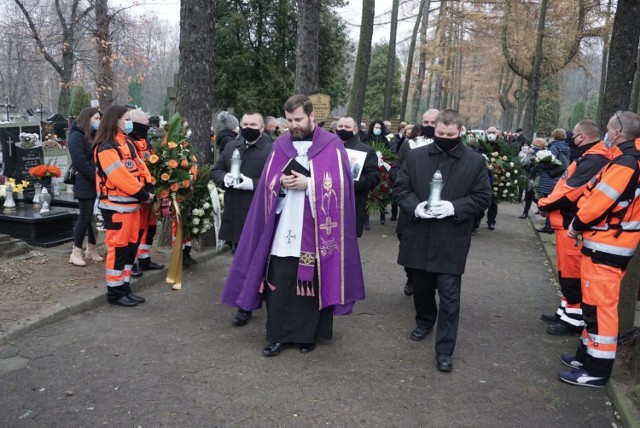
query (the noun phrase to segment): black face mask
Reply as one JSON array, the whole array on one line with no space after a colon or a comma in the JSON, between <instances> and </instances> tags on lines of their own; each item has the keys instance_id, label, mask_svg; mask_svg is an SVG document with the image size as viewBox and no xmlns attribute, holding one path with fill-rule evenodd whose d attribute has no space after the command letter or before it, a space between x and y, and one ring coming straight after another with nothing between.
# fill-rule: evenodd
<instances>
[{"instance_id":1,"label":"black face mask","mask_svg":"<svg viewBox=\"0 0 640 428\"><path fill-rule=\"evenodd\" d=\"M248 128L241 128L240 132L242 137L248 142L252 142L258 139L259 138L261 133L259 129L257 129L246 127Z\"/></svg>"},{"instance_id":2,"label":"black face mask","mask_svg":"<svg viewBox=\"0 0 640 428\"><path fill-rule=\"evenodd\" d=\"M421 136L432 139L435 137L435 127L431 126L421 126Z\"/></svg>"},{"instance_id":3,"label":"black face mask","mask_svg":"<svg viewBox=\"0 0 640 428\"><path fill-rule=\"evenodd\" d=\"M342 141L346 141L354 137L354 135L352 131L344 130L346 129L340 129L342 130L337 130L336 133Z\"/></svg>"},{"instance_id":4,"label":"black face mask","mask_svg":"<svg viewBox=\"0 0 640 428\"><path fill-rule=\"evenodd\" d=\"M149 125L145 125L141 123L133 122L133 129L132 133L134 137L143 138L148 138L148 132L150 128L150 126Z\"/></svg>"},{"instance_id":5,"label":"black face mask","mask_svg":"<svg viewBox=\"0 0 640 428\"><path fill-rule=\"evenodd\" d=\"M452 150L457 147L461 140L461 137L453 138L448 138L434 137L434 143L441 151L448 152Z\"/></svg>"}]
</instances>

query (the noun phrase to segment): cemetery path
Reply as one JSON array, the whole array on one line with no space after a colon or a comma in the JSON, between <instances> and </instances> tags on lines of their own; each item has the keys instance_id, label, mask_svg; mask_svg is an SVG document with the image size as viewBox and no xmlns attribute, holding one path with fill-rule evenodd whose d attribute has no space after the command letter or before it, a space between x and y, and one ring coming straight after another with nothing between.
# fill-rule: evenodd
<instances>
[{"instance_id":1,"label":"cemetery path","mask_svg":"<svg viewBox=\"0 0 640 428\"><path fill-rule=\"evenodd\" d=\"M409 340L408 335L414 324L412 299L403 296L403 270L396 264L397 240L394 231L395 223L374 224L360 242L368 299L356 305L353 315L335 318L334 340L320 343L314 352L304 356L295 349L286 349L275 358L263 358L265 310L258 310L250 324L239 329L230 323L234 310L218 303L231 258L229 251L186 270L182 291L174 292L164 283L140 293L148 300L143 306L127 309L105 305L27 333L0 344L0 426L283 426L581 426L617 426L606 390L568 386L557 380L557 372L563 368L558 355L576 348L577 338L547 336L537 317L557 306L558 299L551 271L529 222L518 220L519 206L501 205L496 231L482 227L474 238L463 283L460 332L454 358L454 373L442 374L435 369L433 334L420 343ZM61 257L58 269L71 271ZM44 281L48 276L45 270L40 277Z\"/></svg>"}]
</instances>

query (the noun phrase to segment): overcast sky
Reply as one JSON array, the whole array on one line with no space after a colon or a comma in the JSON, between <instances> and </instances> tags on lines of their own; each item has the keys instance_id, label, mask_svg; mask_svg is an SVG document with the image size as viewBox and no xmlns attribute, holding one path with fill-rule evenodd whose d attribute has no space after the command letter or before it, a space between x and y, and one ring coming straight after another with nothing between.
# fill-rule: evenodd
<instances>
[{"instance_id":1,"label":"overcast sky","mask_svg":"<svg viewBox=\"0 0 640 428\"><path fill-rule=\"evenodd\" d=\"M147 16L153 14L157 15L160 19L164 19L177 26L179 24L180 4L179 0L113 0L112 7L137 5L129 9L135 14L143 14ZM339 10L341 17L346 21L353 40L357 41L359 34L359 26L361 18L361 10L362 2L358 0L351 0L349 5ZM389 22L389 16L382 16L391 9L392 0L376 0L376 22ZM374 43L383 39L388 40L389 36L389 25L375 25L373 39ZM398 32L398 40L408 37L411 31L411 24L400 24Z\"/></svg>"}]
</instances>

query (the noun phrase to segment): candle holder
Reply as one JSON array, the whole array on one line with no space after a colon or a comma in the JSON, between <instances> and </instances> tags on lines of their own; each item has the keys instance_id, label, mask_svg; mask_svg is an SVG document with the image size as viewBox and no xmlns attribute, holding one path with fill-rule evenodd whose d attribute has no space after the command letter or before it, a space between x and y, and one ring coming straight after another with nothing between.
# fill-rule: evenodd
<instances>
[{"instance_id":1,"label":"candle holder","mask_svg":"<svg viewBox=\"0 0 640 428\"><path fill-rule=\"evenodd\" d=\"M233 184L234 186L241 183L242 179L241 178L241 167L242 161L239 150L235 149L232 155L230 173L233 179Z\"/></svg>"},{"instance_id":2,"label":"candle holder","mask_svg":"<svg viewBox=\"0 0 640 428\"><path fill-rule=\"evenodd\" d=\"M32 202L34 208L40 208L42 202L40 198L43 187L41 183L34 183L34 196Z\"/></svg>"},{"instance_id":3,"label":"candle holder","mask_svg":"<svg viewBox=\"0 0 640 428\"><path fill-rule=\"evenodd\" d=\"M41 194L42 207L40 210L40 214L46 213L50 212L50 208L51 196L48 191L46 187L43 187Z\"/></svg>"},{"instance_id":4,"label":"candle holder","mask_svg":"<svg viewBox=\"0 0 640 428\"><path fill-rule=\"evenodd\" d=\"M5 211L15 211L16 207L16 205L13 196L13 189L11 185L12 184L7 184L6 189L6 195L3 207Z\"/></svg>"},{"instance_id":5,"label":"candle holder","mask_svg":"<svg viewBox=\"0 0 640 428\"><path fill-rule=\"evenodd\" d=\"M431 213L431 208L441 202L441 194L444 184L441 172L440 170L436 170L434 174L430 183L430 193L427 206L427 213Z\"/></svg>"}]
</instances>

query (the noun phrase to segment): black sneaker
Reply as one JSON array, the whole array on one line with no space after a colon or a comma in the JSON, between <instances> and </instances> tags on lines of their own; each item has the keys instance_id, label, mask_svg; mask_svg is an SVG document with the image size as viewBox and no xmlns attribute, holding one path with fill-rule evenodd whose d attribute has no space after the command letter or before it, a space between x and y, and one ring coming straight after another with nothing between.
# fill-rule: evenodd
<instances>
[{"instance_id":1,"label":"black sneaker","mask_svg":"<svg viewBox=\"0 0 640 428\"><path fill-rule=\"evenodd\" d=\"M556 314L549 315L547 314L542 314L539 318L539 319L542 323L549 324L556 324L560 321L560 317Z\"/></svg>"}]
</instances>

